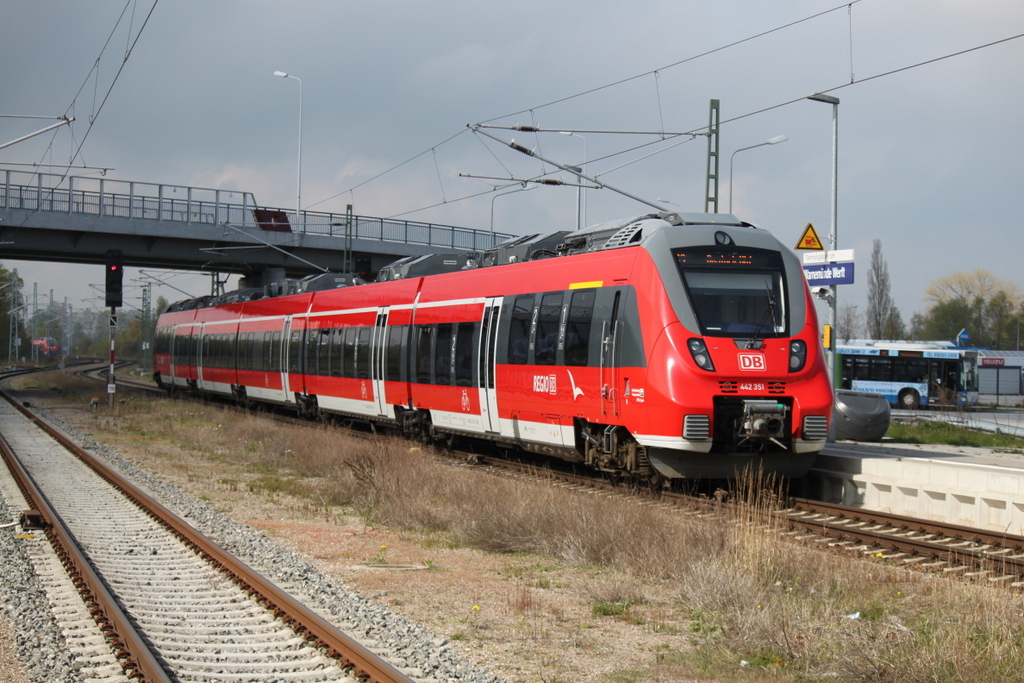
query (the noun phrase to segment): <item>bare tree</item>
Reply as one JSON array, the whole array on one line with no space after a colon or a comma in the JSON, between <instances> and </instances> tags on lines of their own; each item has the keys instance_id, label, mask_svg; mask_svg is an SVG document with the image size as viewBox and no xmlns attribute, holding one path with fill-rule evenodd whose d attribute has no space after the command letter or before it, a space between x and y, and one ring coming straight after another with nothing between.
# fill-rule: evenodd
<instances>
[{"instance_id":1,"label":"bare tree","mask_svg":"<svg viewBox=\"0 0 1024 683\"><path fill-rule=\"evenodd\" d=\"M837 321L836 338L846 340L858 338L860 327L859 316L856 305L852 305L847 303L842 306L838 313Z\"/></svg>"},{"instance_id":2,"label":"bare tree","mask_svg":"<svg viewBox=\"0 0 1024 683\"><path fill-rule=\"evenodd\" d=\"M865 320L867 336L872 339L897 339L905 336L905 327L899 311L891 295L891 284L887 264L882 254L881 240L875 239L873 243L873 249L868 277L868 299Z\"/></svg>"}]
</instances>

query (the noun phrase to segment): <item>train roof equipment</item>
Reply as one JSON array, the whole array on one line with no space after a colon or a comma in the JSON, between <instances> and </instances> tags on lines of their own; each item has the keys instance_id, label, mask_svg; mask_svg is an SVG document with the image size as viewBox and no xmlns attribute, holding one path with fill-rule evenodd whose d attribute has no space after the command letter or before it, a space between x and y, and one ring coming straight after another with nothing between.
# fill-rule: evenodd
<instances>
[{"instance_id":1,"label":"train roof equipment","mask_svg":"<svg viewBox=\"0 0 1024 683\"><path fill-rule=\"evenodd\" d=\"M756 226L740 220L731 214L659 212L599 223L576 231L558 231L530 234L508 240L482 252L436 253L402 258L381 268L375 281L382 282L505 265L547 258L552 258L634 246L668 226L716 226L741 227L757 230ZM245 288L216 296L203 296L171 304L166 311L181 311L239 302L361 285L369 283L357 275L329 272L286 282L284 287Z\"/></svg>"}]
</instances>

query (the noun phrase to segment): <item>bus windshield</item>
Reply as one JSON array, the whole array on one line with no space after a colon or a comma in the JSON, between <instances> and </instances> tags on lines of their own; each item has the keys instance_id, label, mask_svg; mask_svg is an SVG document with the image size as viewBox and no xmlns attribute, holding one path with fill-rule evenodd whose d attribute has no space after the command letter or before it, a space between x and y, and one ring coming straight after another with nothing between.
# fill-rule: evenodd
<instances>
[{"instance_id":1,"label":"bus windshield","mask_svg":"<svg viewBox=\"0 0 1024 683\"><path fill-rule=\"evenodd\" d=\"M676 250L674 255L690 301L703 334L710 336L743 337L770 337L785 336L788 327L784 293L785 286L780 253L757 250L737 251L717 251L712 248L690 248Z\"/></svg>"}]
</instances>

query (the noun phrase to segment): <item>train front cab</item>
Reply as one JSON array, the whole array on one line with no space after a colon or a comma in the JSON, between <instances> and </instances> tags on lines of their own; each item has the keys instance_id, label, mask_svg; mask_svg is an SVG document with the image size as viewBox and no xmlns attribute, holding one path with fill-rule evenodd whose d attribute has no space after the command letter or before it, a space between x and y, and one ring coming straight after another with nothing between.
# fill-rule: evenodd
<instances>
[{"instance_id":1,"label":"train front cab","mask_svg":"<svg viewBox=\"0 0 1024 683\"><path fill-rule=\"evenodd\" d=\"M650 292L652 311L665 306L658 296L665 296L671 311L651 353L648 375L652 389L667 409L658 415L647 441L651 463L665 476L731 478L746 470L761 470L785 477L803 477L826 442L833 397L819 340L816 314L798 260L768 233L750 228L711 226L686 226L685 240L672 241L672 231L665 231L645 245L665 290L638 286L638 291Z\"/></svg>"}]
</instances>

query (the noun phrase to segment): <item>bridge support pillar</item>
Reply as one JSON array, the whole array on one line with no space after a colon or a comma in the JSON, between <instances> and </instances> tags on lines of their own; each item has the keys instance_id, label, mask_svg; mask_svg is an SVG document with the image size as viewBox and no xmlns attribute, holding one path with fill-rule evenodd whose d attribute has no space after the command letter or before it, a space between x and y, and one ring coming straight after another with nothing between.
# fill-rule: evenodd
<instances>
[{"instance_id":1,"label":"bridge support pillar","mask_svg":"<svg viewBox=\"0 0 1024 683\"><path fill-rule=\"evenodd\" d=\"M242 278L239 283L239 289L263 287L269 296L275 296L284 293L286 277L284 268L273 267L264 269L261 271L251 271Z\"/></svg>"}]
</instances>

